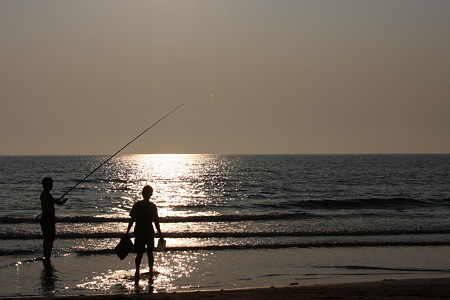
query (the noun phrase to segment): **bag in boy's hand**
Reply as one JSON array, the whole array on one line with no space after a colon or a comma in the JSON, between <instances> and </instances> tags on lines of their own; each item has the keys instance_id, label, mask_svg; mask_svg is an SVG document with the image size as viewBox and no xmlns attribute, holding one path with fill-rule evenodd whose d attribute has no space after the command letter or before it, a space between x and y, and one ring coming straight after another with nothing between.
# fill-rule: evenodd
<instances>
[{"instance_id":1,"label":"bag in boy's hand","mask_svg":"<svg viewBox=\"0 0 450 300\"><path fill-rule=\"evenodd\" d=\"M162 238L161 237L158 241L157 248L156 246L155 251L165 251L166 245L166 241Z\"/></svg>"},{"instance_id":2,"label":"bag in boy's hand","mask_svg":"<svg viewBox=\"0 0 450 300\"><path fill-rule=\"evenodd\" d=\"M129 236L127 235L123 236L120 241L115 248L115 252L117 255L121 260L125 259L128 254L133 250L133 244Z\"/></svg>"}]
</instances>

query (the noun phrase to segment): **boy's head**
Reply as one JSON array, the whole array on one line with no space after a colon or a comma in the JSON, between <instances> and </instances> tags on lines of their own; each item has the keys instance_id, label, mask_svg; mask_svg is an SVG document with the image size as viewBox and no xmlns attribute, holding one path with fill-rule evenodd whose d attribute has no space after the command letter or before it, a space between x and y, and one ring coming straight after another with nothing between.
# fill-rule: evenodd
<instances>
[{"instance_id":1,"label":"boy's head","mask_svg":"<svg viewBox=\"0 0 450 300\"><path fill-rule=\"evenodd\" d=\"M144 198L144 199L148 199L152 196L153 192L153 188L149 185L148 185L144 186L144 187L142 191L142 194Z\"/></svg>"},{"instance_id":2,"label":"boy's head","mask_svg":"<svg viewBox=\"0 0 450 300\"><path fill-rule=\"evenodd\" d=\"M53 187L53 180L51 178L47 177L45 177L44 179L43 177L42 184L44 189L47 190L51 190Z\"/></svg>"}]
</instances>

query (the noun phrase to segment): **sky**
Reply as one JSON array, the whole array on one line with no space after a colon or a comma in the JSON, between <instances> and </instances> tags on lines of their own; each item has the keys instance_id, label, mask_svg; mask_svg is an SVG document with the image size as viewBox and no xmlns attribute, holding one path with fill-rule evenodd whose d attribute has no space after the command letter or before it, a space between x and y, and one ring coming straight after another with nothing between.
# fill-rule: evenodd
<instances>
[{"instance_id":1,"label":"sky","mask_svg":"<svg viewBox=\"0 0 450 300\"><path fill-rule=\"evenodd\" d=\"M171 0L126 1L108 0L81 1L49 0L0 0L0 155L112 154L176 106L183 103L182 107L125 149L124 153L304 154L386 153L450 153L450 1L444 0Z\"/></svg>"}]
</instances>

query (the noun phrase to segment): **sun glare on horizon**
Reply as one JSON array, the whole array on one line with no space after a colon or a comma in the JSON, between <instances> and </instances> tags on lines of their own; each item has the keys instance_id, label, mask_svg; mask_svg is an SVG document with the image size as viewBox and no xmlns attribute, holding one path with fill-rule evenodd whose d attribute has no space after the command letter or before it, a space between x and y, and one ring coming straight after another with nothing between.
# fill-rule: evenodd
<instances>
[{"instance_id":1,"label":"sun glare on horizon","mask_svg":"<svg viewBox=\"0 0 450 300\"><path fill-rule=\"evenodd\" d=\"M159 213L161 217L186 215L187 211L185 208L191 206L202 205L208 198L202 187L204 183L200 178L204 171L205 164L203 161L207 155L184 154L139 154L121 157L121 163L127 164L131 172L128 176L131 184L130 189L134 194L132 199L126 199L134 202L141 198L140 194L143 186L150 185L154 188L154 193L151 199L158 207ZM133 204L129 202L128 206Z\"/></svg>"}]
</instances>

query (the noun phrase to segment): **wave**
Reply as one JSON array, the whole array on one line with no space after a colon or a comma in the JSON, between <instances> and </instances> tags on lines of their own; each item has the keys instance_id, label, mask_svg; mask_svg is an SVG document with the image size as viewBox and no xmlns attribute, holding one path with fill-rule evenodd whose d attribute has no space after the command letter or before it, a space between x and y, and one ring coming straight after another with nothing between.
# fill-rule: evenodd
<instances>
[{"instance_id":1,"label":"wave","mask_svg":"<svg viewBox=\"0 0 450 300\"><path fill-rule=\"evenodd\" d=\"M421 242L417 241L403 242L388 242L315 242L293 243L279 243L257 244L242 244L220 245L181 246L167 247L165 251L192 251L205 250L209 251L232 250L280 249L295 248L345 248L368 247L425 247L450 246L450 241L443 241ZM114 249L104 248L106 249L97 249L75 250L74 253L81 256L88 255L108 255L115 254ZM0 256L27 255L41 253L33 250L0 250ZM346 268L353 268L351 266L343 267Z\"/></svg>"},{"instance_id":2,"label":"wave","mask_svg":"<svg viewBox=\"0 0 450 300\"><path fill-rule=\"evenodd\" d=\"M323 210L327 211L354 210L363 216L367 214L367 211L363 214L357 210L374 210L380 209L396 211L410 209L450 209L450 199L429 199L423 200L408 198L378 198L331 200L290 200L286 201L280 200L267 202L262 198L262 202L252 203L259 209L277 211L295 210L298 212L280 213L233 215L225 214L221 215L203 216L199 215L178 217L174 216L160 217L160 223L206 222L228 222L251 221L289 220L334 217L332 218L346 217L338 214L325 216L319 213ZM124 217L119 217L77 216L59 216L56 220L61 223L92 223L115 222L128 222L130 218ZM29 223L36 222L35 216L0 216L0 224ZM200 205L182 206L173 206L174 209L184 210L188 208L193 209L199 208L204 209L212 208L213 210L217 210L217 205L198 204ZM243 210L242 206L229 204L224 206L225 209L233 208L237 210ZM378 214L375 210L372 214Z\"/></svg>"},{"instance_id":3,"label":"wave","mask_svg":"<svg viewBox=\"0 0 450 300\"><path fill-rule=\"evenodd\" d=\"M420 235L443 234L450 234L450 229L435 229L433 230L415 229L409 230L358 230L352 231L348 230L322 231L307 232L301 231L278 231L256 232L242 232L238 231L234 232L226 231L228 232L164 232L164 238L197 238L201 239L214 238L265 238L288 237L334 237L357 236L382 236L405 235ZM57 234L57 238L62 239L92 239L119 238L123 236L124 232L63 232ZM26 233L21 232L17 233L0 233L0 240L26 240L41 239L42 235L38 232Z\"/></svg>"},{"instance_id":4,"label":"wave","mask_svg":"<svg viewBox=\"0 0 450 300\"><path fill-rule=\"evenodd\" d=\"M305 213L287 213L283 214L266 214L244 215L226 215L204 216L165 217L160 217L160 223L176 223L199 222L227 222L250 221L259 221L282 220L321 217L317 215ZM110 222L127 223L130 219L126 217L108 217L86 216L63 216L55 218L58 223L105 223ZM2 216L0 219L0 224L8 224L31 223L38 222L35 216Z\"/></svg>"},{"instance_id":5,"label":"wave","mask_svg":"<svg viewBox=\"0 0 450 300\"><path fill-rule=\"evenodd\" d=\"M316 268L335 268L339 269L360 270L383 270L390 271L411 272L437 272L450 273L450 269L438 269L406 268L398 268L380 267L366 266L350 265L346 265L342 266L336 265L338 266L316 266Z\"/></svg>"},{"instance_id":6,"label":"wave","mask_svg":"<svg viewBox=\"0 0 450 300\"><path fill-rule=\"evenodd\" d=\"M280 244L282 243L264 244L245 244L223 245L189 246L167 247L166 251L178 251L213 250L235 250L258 249L274 249L297 248L335 248L342 247L346 248L351 247L387 247L410 246L450 246L450 242L439 242L434 242L318 242L296 243L288 243ZM96 250L78 250L74 252L79 255L111 254L115 254L114 249L98 249Z\"/></svg>"},{"instance_id":7,"label":"wave","mask_svg":"<svg viewBox=\"0 0 450 300\"><path fill-rule=\"evenodd\" d=\"M439 208L441 207L450 208L450 199L431 199L421 200L417 199L396 197L397 198L378 198L356 199L328 200L307 200L287 201L285 202L281 201L277 203L258 203L258 206L275 209L298 208L309 210L336 210L343 209L348 210L355 209L353 210L364 209L392 209L397 210L401 209L424 208Z\"/></svg>"}]
</instances>

